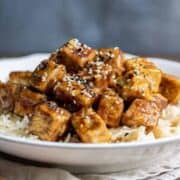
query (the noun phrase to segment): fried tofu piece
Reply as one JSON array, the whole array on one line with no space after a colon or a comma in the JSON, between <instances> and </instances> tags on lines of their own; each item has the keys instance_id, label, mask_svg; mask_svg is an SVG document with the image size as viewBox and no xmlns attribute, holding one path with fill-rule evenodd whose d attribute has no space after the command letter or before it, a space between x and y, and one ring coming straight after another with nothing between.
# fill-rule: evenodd
<instances>
[{"instance_id":1,"label":"fried tofu piece","mask_svg":"<svg viewBox=\"0 0 180 180\"><path fill-rule=\"evenodd\" d=\"M166 109L167 104L168 106L168 102L167 98L166 98L160 94L158 92L157 94L153 94L151 99L149 100L153 102L159 107L160 111L162 111L165 107Z\"/></svg>"},{"instance_id":2,"label":"fried tofu piece","mask_svg":"<svg viewBox=\"0 0 180 180\"><path fill-rule=\"evenodd\" d=\"M58 105L54 102L45 102L47 103L42 103L36 106L36 107L30 122L29 131L31 133L38 136L41 140L52 141L56 141L60 135L61 137L67 129L69 122L70 116L71 116L69 112L66 110L57 106Z\"/></svg>"},{"instance_id":3,"label":"fried tofu piece","mask_svg":"<svg viewBox=\"0 0 180 180\"><path fill-rule=\"evenodd\" d=\"M168 99L169 103L174 103L174 104L178 102L179 100L180 102L180 78L178 78L174 76L167 74L163 73L162 78L162 80L160 86L160 93L165 97Z\"/></svg>"},{"instance_id":4,"label":"fried tofu piece","mask_svg":"<svg viewBox=\"0 0 180 180\"><path fill-rule=\"evenodd\" d=\"M103 48L99 49L98 55L99 59L105 63L106 64L108 64L112 66L113 70L114 71L119 75L121 75L124 70L123 64L124 62L124 56L122 50L117 47L113 48Z\"/></svg>"},{"instance_id":5,"label":"fried tofu piece","mask_svg":"<svg viewBox=\"0 0 180 180\"><path fill-rule=\"evenodd\" d=\"M14 107L14 104L17 98L19 97L20 91L23 88L20 85L12 83L1 83L0 81L0 113L4 112L5 113L13 111Z\"/></svg>"},{"instance_id":6,"label":"fried tofu piece","mask_svg":"<svg viewBox=\"0 0 180 180\"><path fill-rule=\"evenodd\" d=\"M89 81L92 85L102 90L103 90L109 87L114 87L116 83L116 80L117 76L120 76L124 70L123 65L123 60L124 62L123 55L123 54L119 48L102 48L104 49L100 49L97 53L95 60L87 64L84 69L78 72L78 75Z\"/></svg>"},{"instance_id":7,"label":"fried tofu piece","mask_svg":"<svg viewBox=\"0 0 180 180\"><path fill-rule=\"evenodd\" d=\"M157 104L152 101L150 101L143 99L135 99L130 106L127 111L123 114L122 121L121 121L123 125L126 125L132 127L137 127L142 125L148 127L148 128L152 128L156 126L158 122L158 120L161 114L161 111Z\"/></svg>"},{"instance_id":8,"label":"fried tofu piece","mask_svg":"<svg viewBox=\"0 0 180 180\"><path fill-rule=\"evenodd\" d=\"M161 80L162 74L160 70L151 62L150 62L143 58L133 58L133 59L125 61L125 67L126 71L123 77L120 77L118 81L119 91L120 95L126 100L138 98L144 98L148 99L150 98L152 93L156 93L159 91L159 87Z\"/></svg>"},{"instance_id":9,"label":"fried tofu piece","mask_svg":"<svg viewBox=\"0 0 180 180\"><path fill-rule=\"evenodd\" d=\"M54 62L55 61L50 61L44 60L46 61L42 61L38 67L35 70L32 74L31 81L31 86L35 88L41 92L46 92L53 87L53 86L57 81L61 80L66 73L66 69L65 69L64 65L59 65Z\"/></svg>"},{"instance_id":10,"label":"fried tofu piece","mask_svg":"<svg viewBox=\"0 0 180 180\"><path fill-rule=\"evenodd\" d=\"M80 78L76 76L66 75L63 79L63 80L58 82L55 86L54 89L54 93L57 99L68 102L72 102L75 104L82 106L87 106L85 107L92 105L93 101L94 102L98 95L98 89L89 87L84 80L80 79L77 78Z\"/></svg>"},{"instance_id":11,"label":"fried tofu piece","mask_svg":"<svg viewBox=\"0 0 180 180\"><path fill-rule=\"evenodd\" d=\"M37 93L25 88L26 89L23 89L20 93L19 97L15 103L14 112L16 114L20 116L31 116L33 114L34 108L36 105L42 102L46 101L46 96L43 94Z\"/></svg>"},{"instance_id":12,"label":"fried tofu piece","mask_svg":"<svg viewBox=\"0 0 180 180\"><path fill-rule=\"evenodd\" d=\"M0 113L4 112L8 112L13 110L13 99L10 91L7 85L8 84L2 83L0 83Z\"/></svg>"},{"instance_id":13,"label":"fried tofu piece","mask_svg":"<svg viewBox=\"0 0 180 180\"><path fill-rule=\"evenodd\" d=\"M63 47L59 49L58 53L57 58L58 63L60 63L64 64L69 71L73 71L73 72L83 68L86 64L94 60L94 59L96 55L96 51L93 49L84 44L80 43L77 39L73 39L69 41L63 46Z\"/></svg>"},{"instance_id":14,"label":"fried tofu piece","mask_svg":"<svg viewBox=\"0 0 180 180\"><path fill-rule=\"evenodd\" d=\"M149 85L150 91L155 93L159 91L159 86L161 81L162 75L162 73L160 69L156 67L154 63L151 62L144 58L134 58L136 59L129 60L125 62L125 67L128 72L131 71L133 71L134 74L138 76L139 75L147 81Z\"/></svg>"},{"instance_id":15,"label":"fried tofu piece","mask_svg":"<svg viewBox=\"0 0 180 180\"><path fill-rule=\"evenodd\" d=\"M100 89L101 90L103 90L110 86L114 80L115 76L116 77L113 71L112 66L111 66L108 64L104 64L104 62L100 61L96 61L87 65L83 70L78 72L78 75L84 79L88 81L91 86L94 86Z\"/></svg>"},{"instance_id":16,"label":"fried tofu piece","mask_svg":"<svg viewBox=\"0 0 180 180\"><path fill-rule=\"evenodd\" d=\"M111 135L105 124L105 123L101 117L95 112L94 112L92 108L82 108L79 112L73 113L71 120L73 126L76 132L82 141L86 143L106 143L111 141Z\"/></svg>"},{"instance_id":17,"label":"fried tofu piece","mask_svg":"<svg viewBox=\"0 0 180 180\"><path fill-rule=\"evenodd\" d=\"M13 83L20 84L25 86L29 86L30 84L30 80L32 73L33 72L27 71L13 71L15 72L11 72L9 75L9 79L8 82Z\"/></svg>"},{"instance_id":18,"label":"fried tofu piece","mask_svg":"<svg viewBox=\"0 0 180 180\"><path fill-rule=\"evenodd\" d=\"M107 126L112 127L118 127L120 123L120 119L123 112L124 106L123 99L119 97L117 93L116 93L111 89L107 89L102 95L100 99L97 112L105 122Z\"/></svg>"}]
</instances>

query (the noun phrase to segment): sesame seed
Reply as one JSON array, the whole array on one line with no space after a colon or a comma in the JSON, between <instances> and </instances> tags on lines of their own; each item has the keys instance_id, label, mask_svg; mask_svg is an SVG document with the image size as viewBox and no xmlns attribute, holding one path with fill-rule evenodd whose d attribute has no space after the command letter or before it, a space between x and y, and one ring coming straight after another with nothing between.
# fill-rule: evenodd
<instances>
[{"instance_id":1,"label":"sesame seed","mask_svg":"<svg viewBox=\"0 0 180 180\"><path fill-rule=\"evenodd\" d=\"M98 54L103 55L103 52L101 51L98 52L100 53Z\"/></svg>"},{"instance_id":2,"label":"sesame seed","mask_svg":"<svg viewBox=\"0 0 180 180\"><path fill-rule=\"evenodd\" d=\"M110 57L112 58L115 58L115 55L113 54L112 53Z\"/></svg>"}]
</instances>

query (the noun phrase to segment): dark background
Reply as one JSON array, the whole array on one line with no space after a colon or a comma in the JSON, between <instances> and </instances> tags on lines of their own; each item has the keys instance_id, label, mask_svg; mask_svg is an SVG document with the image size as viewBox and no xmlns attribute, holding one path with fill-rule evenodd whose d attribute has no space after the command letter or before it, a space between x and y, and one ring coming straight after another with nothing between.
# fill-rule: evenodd
<instances>
[{"instance_id":1,"label":"dark background","mask_svg":"<svg viewBox=\"0 0 180 180\"><path fill-rule=\"evenodd\" d=\"M15 56L38 52L49 52L55 49L70 38L75 37L88 44L95 47L106 46L120 46L124 51L137 54L155 56L172 57L180 60L180 0L28 0L0 0L0 56Z\"/></svg>"}]
</instances>

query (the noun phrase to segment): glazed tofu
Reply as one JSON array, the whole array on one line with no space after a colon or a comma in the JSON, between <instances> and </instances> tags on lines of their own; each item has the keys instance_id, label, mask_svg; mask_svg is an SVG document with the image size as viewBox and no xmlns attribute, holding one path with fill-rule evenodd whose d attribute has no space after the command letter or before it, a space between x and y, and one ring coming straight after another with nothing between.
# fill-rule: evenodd
<instances>
[{"instance_id":1,"label":"glazed tofu","mask_svg":"<svg viewBox=\"0 0 180 180\"><path fill-rule=\"evenodd\" d=\"M116 93L111 89L107 89L103 94L100 99L97 112L105 122L107 126L112 127L118 127L119 125L121 116L123 112L124 106L123 99L119 97L117 93Z\"/></svg>"},{"instance_id":2,"label":"glazed tofu","mask_svg":"<svg viewBox=\"0 0 180 180\"><path fill-rule=\"evenodd\" d=\"M72 123L73 126L76 132L82 141L86 143L103 143L110 142L111 140L111 135L105 124L105 123L101 117L95 112L90 108L83 108L78 112L73 114L71 119Z\"/></svg>"},{"instance_id":3,"label":"glazed tofu","mask_svg":"<svg viewBox=\"0 0 180 180\"><path fill-rule=\"evenodd\" d=\"M160 110L161 112L165 107L166 109L167 104L168 106L168 102L167 98L166 98L160 94L158 92L157 94L153 94L151 100L150 101L154 102L158 107Z\"/></svg>"},{"instance_id":4,"label":"glazed tofu","mask_svg":"<svg viewBox=\"0 0 180 180\"><path fill-rule=\"evenodd\" d=\"M151 101L150 101L143 99L135 99L132 103L128 109L124 114L122 118L122 124L125 125L132 127L145 126L149 128L152 128L156 126L158 122L158 120L161 114L161 110L160 109L157 105L157 104Z\"/></svg>"},{"instance_id":5,"label":"glazed tofu","mask_svg":"<svg viewBox=\"0 0 180 180\"><path fill-rule=\"evenodd\" d=\"M123 64L124 60L123 52L117 47L113 48L103 48L99 49L98 56L99 54L98 58L99 56L100 61L102 61L106 64L110 64L108 65L112 66L114 72L115 72L119 75L121 75L124 70Z\"/></svg>"},{"instance_id":6,"label":"glazed tofu","mask_svg":"<svg viewBox=\"0 0 180 180\"><path fill-rule=\"evenodd\" d=\"M30 90L25 88L26 89L23 89L20 93L19 97L15 103L14 112L16 114L20 116L31 116L33 114L34 108L36 105L42 102L46 101L46 96L42 94L35 92L34 92Z\"/></svg>"},{"instance_id":7,"label":"glazed tofu","mask_svg":"<svg viewBox=\"0 0 180 180\"><path fill-rule=\"evenodd\" d=\"M11 72L9 75L9 81L7 82L13 83L20 84L24 86L29 86L30 84L30 77L31 79L32 72L28 71L14 71L16 72Z\"/></svg>"},{"instance_id":8,"label":"glazed tofu","mask_svg":"<svg viewBox=\"0 0 180 180\"><path fill-rule=\"evenodd\" d=\"M20 91L22 87L19 85L11 83L1 83L0 81L0 113L4 112L5 113L13 111L14 107L14 104L17 98L19 97Z\"/></svg>"},{"instance_id":9,"label":"glazed tofu","mask_svg":"<svg viewBox=\"0 0 180 180\"><path fill-rule=\"evenodd\" d=\"M57 64L53 61L47 61L48 60L41 62L41 63L35 70L32 74L31 81L31 86L35 88L41 92L46 92L53 87L53 86L57 81L61 80L66 73L66 69L65 69L64 65L59 65Z\"/></svg>"},{"instance_id":10,"label":"glazed tofu","mask_svg":"<svg viewBox=\"0 0 180 180\"><path fill-rule=\"evenodd\" d=\"M180 78L178 78L174 76L167 74L163 73L162 78L161 84L160 87L160 93L165 97L168 99L169 103L178 103L176 102L180 101Z\"/></svg>"},{"instance_id":11,"label":"glazed tofu","mask_svg":"<svg viewBox=\"0 0 180 180\"><path fill-rule=\"evenodd\" d=\"M59 49L57 57L58 58L58 62L64 64L69 71L73 71L73 72L83 68L86 64L94 60L96 53L97 52L93 49L84 44L80 43L77 39L73 39L69 41L63 46L63 47Z\"/></svg>"},{"instance_id":12,"label":"glazed tofu","mask_svg":"<svg viewBox=\"0 0 180 180\"><path fill-rule=\"evenodd\" d=\"M159 91L159 87L161 80L162 74L160 70L152 63L143 58L133 58L135 59L127 60L125 62L125 67L126 71L123 77L119 77L118 84L120 88L120 95L126 100L138 98L144 98L148 99L150 98L152 93L156 93Z\"/></svg>"},{"instance_id":13,"label":"glazed tofu","mask_svg":"<svg viewBox=\"0 0 180 180\"><path fill-rule=\"evenodd\" d=\"M82 106L87 106L85 107L92 105L93 101L94 102L98 95L98 90L91 88L85 84L87 82L77 78L79 78L79 77L68 75L64 77L62 81L60 81L55 85L54 89L54 93L57 99L67 102L72 102L75 104Z\"/></svg>"},{"instance_id":14,"label":"glazed tofu","mask_svg":"<svg viewBox=\"0 0 180 180\"><path fill-rule=\"evenodd\" d=\"M57 104L53 102L45 102L47 103L42 103L36 106L35 110L31 119L29 128L29 132L33 134L38 136L41 140L51 141L55 141L59 138L58 137L63 135L66 130L68 126L70 117L70 113L66 110L57 106Z\"/></svg>"},{"instance_id":15,"label":"glazed tofu","mask_svg":"<svg viewBox=\"0 0 180 180\"><path fill-rule=\"evenodd\" d=\"M108 65L109 64L104 64L104 62L100 61L96 61L87 65L87 67L83 69L84 70L78 72L78 75L84 79L88 81L91 86L94 86L100 89L101 90L103 90L110 86L110 84L112 84L114 77L115 79L115 74L113 72L112 66Z\"/></svg>"},{"instance_id":16,"label":"glazed tofu","mask_svg":"<svg viewBox=\"0 0 180 180\"><path fill-rule=\"evenodd\" d=\"M9 92L7 85L4 83L0 83L0 113L5 112L11 111L13 108L13 100Z\"/></svg>"}]
</instances>

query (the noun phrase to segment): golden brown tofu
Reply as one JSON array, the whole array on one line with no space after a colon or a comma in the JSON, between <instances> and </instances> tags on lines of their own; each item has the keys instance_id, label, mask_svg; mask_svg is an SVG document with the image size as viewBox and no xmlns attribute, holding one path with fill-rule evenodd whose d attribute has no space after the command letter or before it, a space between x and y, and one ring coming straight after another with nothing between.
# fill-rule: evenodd
<instances>
[{"instance_id":1,"label":"golden brown tofu","mask_svg":"<svg viewBox=\"0 0 180 180\"><path fill-rule=\"evenodd\" d=\"M15 102L14 113L20 116L31 116L34 110L35 105L36 105L42 102L46 101L46 96L42 94L35 92L34 92L30 90L25 88L26 89L23 89L20 93L18 100Z\"/></svg>"},{"instance_id":2,"label":"golden brown tofu","mask_svg":"<svg viewBox=\"0 0 180 180\"><path fill-rule=\"evenodd\" d=\"M159 87L161 80L162 73L161 72L154 64L150 62L143 58L133 58L133 59L125 61L125 67L126 71L123 77L119 77L118 84L120 88L119 91L120 95L126 100L138 98L144 98L148 99L150 98L152 93L156 93L159 91Z\"/></svg>"},{"instance_id":3,"label":"golden brown tofu","mask_svg":"<svg viewBox=\"0 0 180 180\"><path fill-rule=\"evenodd\" d=\"M14 107L14 104L17 98L19 97L20 91L23 88L20 85L12 83L1 83L0 81L0 113L5 112L5 113L13 111Z\"/></svg>"},{"instance_id":4,"label":"golden brown tofu","mask_svg":"<svg viewBox=\"0 0 180 180\"><path fill-rule=\"evenodd\" d=\"M103 143L110 142L111 140L111 135L105 124L105 123L101 117L95 112L90 108L83 108L78 112L73 114L71 119L72 123L73 126L76 132L82 141L86 143Z\"/></svg>"},{"instance_id":5,"label":"golden brown tofu","mask_svg":"<svg viewBox=\"0 0 180 180\"><path fill-rule=\"evenodd\" d=\"M16 72L11 72L9 75L9 81L7 82L19 84L26 86L29 86L30 84L30 80L32 73L33 72L27 71L14 71Z\"/></svg>"},{"instance_id":6,"label":"golden brown tofu","mask_svg":"<svg viewBox=\"0 0 180 180\"><path fill-rule=\"evenodd\" d=\"M116 77L113 71L112 66L111 66L108 64L104 64L104 62L102 61L94 61L86 66L83 70L78 72L78 75L84 79L88 81L91 86L94 86L100 89L101 90L103 90L110 86L110 84L114 81L112 80Z\"/></svg>"},{"instance_id":7,"label":"golden brown tofu","mask_svg":"<svg viewBox=\"0 0 180 180\"><path fill-rule=\"evenodd\" d=\"M66 73L66 71L64 65L59 65L57 64L53 61L47 61L48 60L41 62L41 63L35 70L32 74L31 81L31 86L35 88L41 92L46 92L53 87L54 84L59 80L61 80Z\"/></svg>"},{"instance_id":8,"label":"golden brown tofu","mask_svg":"<svg viewBox=\"0 0 180 180\"><path fill-rule=\"evenodd\" d=\"M118 127L119 125L121 116L123 112L124 106L123 99L118 96L112 89L107 89L103 94L100 99L97 112L102 118L105 122L107 126L112 127Z\"/></svg>"},{"instance_id":9,"label":"golden brown tofu","mask_svg":"<svg viewBox=\"0 0 180 180\"><path fill-rule=\"evenodd\" d=\"M122 124L132 127L135 127L143 125L144 126L152 128L157 125L158 121L159 118L161 114L161 110L160 109L157 105L157 104L151 101L150 101L143 99L135 99L132 103L128 109L123 115L122 120Z\"/></svg>"},{"instance_id":10,"label":"golden brown tofu","mask_svg":"<svg viewBox=\"0 0 180 180\"><path fill-rule=\"evenodd\" d=\"M69 41L63 46L63 47L59 49L58 53L57 58L58 63L60 63L64 64L69 71L73 71L73 72L83 68L86 64L94 60L95 54L96 56L96 51L93 49L84 44L80 43L77 39L73 39Z\"/></svg>"},{"instance_id":11,"label":"golden brown tofu","mask_svg":"<svg viewBox=\"0 0 180 180\"><path fill-rule=\"evenodd\" d=\"M180 78L178 78L174 76L167 74L163 73L162 78L162 80L160 86L160 93L165 97L168 99L169 103L178 103L176 102L180 101Z\"/></svg>"},{"instance_id":12,"label":"golden brown tofu","mask_svg":"<svg viewBox=\"0 0 180 180\"><path fill-rule=\"evenodd\" d=\"M57 104L53 102L47 102L37 105L36 107L30 122L29 131L31 133L38 136L41 140L54 141L56 141L58 137L63 135L66 130L68 126L70 117L70 113L66 110L57 106Z\"/></svg>"},{"instance_id":13,"label":"golden brown tofu","mask_svg":"<svg viewBox=\"0 0 180 180\"><path fill-rule=\"evenodd\" d=\"M54 93L57 98L58 99L63 101L72 102L75 104L83 106L87 106L85 107L92 105L92 104L97 97L98 95L98 91L96 91L95 87L94 89L86 85L86 81L79 79L80 78L76 76L66 75L63 79L63 80L58 82L55 86L54 89Z\"/></svg>"},{"instance_id":14,"label":"golden brown tofu","mask_svg":"<svg viewBox=\"0 0 180 180\"><path fill-rule=\"evenodd\" d=\"M0 83L0 113L5 112L7 112L12 111L13 107L13 99L10 92L8 87L7 84L3 83Z\"/></svg>"},{"instance_id":15,"label":"golden brown tofu","mask_svg":"<svg viewBox=\"0 0 180 180\"><path fill-rule=\"evenodd\" d=\"M121 75L124 70L123 64L124 60L124 56L122 50L117 47L113 48L103 48L99 49L98 56L99 54L98 58L99 56L100 61L102 61L106 64L108 64L112 66L114 72L115 72L119 75Z\"/></svg>"},{"instance_id":16,"label":"golden brown tofu","mask_svg":"<svg viewBox=\"0 0 180 180\"><path fill-rule=\"evenodd\" d=\"M161 111L165 108L166 108L167 104L168 106L168 102L167 98L166 98L160 94L158 92L157 94L153 94L151 99L149 100L155 103L159 108Z\"/></svg>"}]
</instances>

